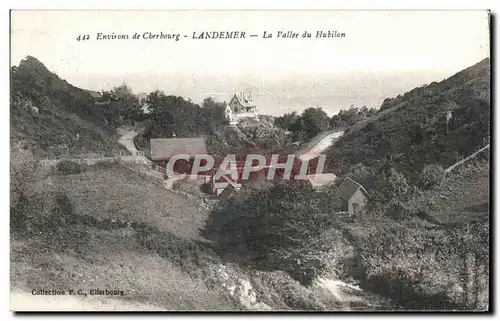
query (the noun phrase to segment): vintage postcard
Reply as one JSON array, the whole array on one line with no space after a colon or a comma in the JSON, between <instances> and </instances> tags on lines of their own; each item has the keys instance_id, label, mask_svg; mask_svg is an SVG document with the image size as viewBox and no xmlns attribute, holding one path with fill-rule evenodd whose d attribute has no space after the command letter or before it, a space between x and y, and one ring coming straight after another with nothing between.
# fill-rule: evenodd
<instances>
[{"instance_id":1,"label":"vintage postcard","mask_svg":"<svg viewBox=\"0 0 500 321\"><path fill-rule=\"evenodd\" d=\"M440 11L224 10L116 11L12 10L10 14L10 306L12 311L472 311L490 311L490 165L491 109L490 12L485 10Z\"/></svg>"}]
</instances>

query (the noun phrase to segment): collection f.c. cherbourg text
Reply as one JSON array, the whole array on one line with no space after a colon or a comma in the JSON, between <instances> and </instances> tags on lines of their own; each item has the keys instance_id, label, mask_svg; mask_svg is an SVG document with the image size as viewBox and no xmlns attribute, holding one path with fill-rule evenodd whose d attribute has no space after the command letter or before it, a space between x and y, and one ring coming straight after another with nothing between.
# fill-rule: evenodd
<instances>
[{"instance_id":1,"label":"collection f.c. cherbourg text","mask_svg":"<svg viewBox=\"0 0 500 321\"><path fill-rule=\"evenodd\" d=\"M290 30L280 30L276 31L264 31L261 33L252 33L244 31L194 31L189 34L183 34L171 32L153 32L149 31L141 32L136 32L132 34L103 33L99 32L92 37L87 34L77 35L76 41L102 40L140 40L169 40L178 41L183 38L189 39L200 40L237 39L245 39L254 38L271 39L275 38L282 39L315 38L345 38L347 33L336 30L328 30L306 31L298 32Z\"/></svg>"}]
</instances>

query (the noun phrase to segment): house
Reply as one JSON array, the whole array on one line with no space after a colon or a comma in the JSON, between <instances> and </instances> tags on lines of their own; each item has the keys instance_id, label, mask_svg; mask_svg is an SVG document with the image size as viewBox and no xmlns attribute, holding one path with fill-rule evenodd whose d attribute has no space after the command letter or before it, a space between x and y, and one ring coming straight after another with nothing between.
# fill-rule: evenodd
<instances>
[{"instance_id":1,"label":"house","mask_svg":"<svg viewBox=\"0 0 500 321\"><path fill-rule=\"evenodd\" d=\"M219 189L217 193L215 193L217 194L220 201L224 202L228 200L236 194L241 188L241 184L235 182L231 180L228 180L227 183L226 187L220 191Z\"/></svg>"},{"instance_id":2,"label":"house","mask_svg":"<svg viewBox=\"0 0 500 321\"><path fill-rule=\"evenodd\" d=\"M225 112L226 118L230 124L234 125L241 119L246 118L250 118L254 119L258 121L259 119L257 113L257 106L252 100L251 93L249 92L246 93L242 92L233 96L225 108Z\"/></svg>"},{"instance_id":3,"label":"house","mask_svg":"<svg viewBox=\"0 0 500 321\"><path fill-rule=\"evenodd\" d=\"M350 216L358 212L365 207L368 201L369 194L363 186L348 177L344 179L339 187L339 194L341 202L341 206L342 210L348 212Z\"/></svg>"},{"instance_id":4,"label":"house","mask_svg":"<svg viewBox=\"0 0 500 321\"><path fill-rule=\"evenodd\" d=\"M173 169L173 170L179 173L185 173L190 171L195 155L200 154L207 154L205 139L204 137L196 137L192 138L162 138L150 139L150 157L154 164L165 167L170 159L175 155L186 154L190 156L189 160L177 160Z\"/></svg>"},{"instance_id":5,"label":"house","mask_svg":"<svg viewBox=\"0 0 500 321\"><path fill-rule=\"evenodd\" d=\"M151 113L151 110L149 109L149 105L147 102L147 94L145 93L142 93L138 94L137 98L139 106L141 106L140 109L142 110L143 114L147 114Z\"/></svg>"},{"instance_id":6,"label":"house","mask_svg":"<svg viewBox=\"0 0 500 321\"><path fill-rule=\"evenodd\" d=\"M232 186L232 190L238 191L241 187L241 183L236 182L231 179L230 177L225 174L222 174L220 178L216 180L212 175L212 177L210 181L211 189L213 194L218 196L222 194L226 189L228 186ZM225 192L228 193L230 192Z\"/></svg>"}]
</instances>

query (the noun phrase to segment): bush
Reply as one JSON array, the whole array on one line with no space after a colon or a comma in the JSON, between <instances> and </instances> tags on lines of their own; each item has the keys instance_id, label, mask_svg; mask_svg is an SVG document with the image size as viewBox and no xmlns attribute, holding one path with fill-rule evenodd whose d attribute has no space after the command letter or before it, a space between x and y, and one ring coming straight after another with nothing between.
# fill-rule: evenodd
<instances>
[{"instance_id":1,"label":"bush","mask_svg":"<svg viewBox=\"0 0 500 321\"><path fill-rule=\"evenodd\" d=\"M110 168L115 167L118 165L119 165L119 161L115 160L111 161L113 162L105 161L99 161L95 163L94 167L100 169L106 169Z\"/></svg>"},{"instance_id":2,"label":"bush","mask_svg":"<svg viewBox=\"0 0 500 321\"><path fill-rule=\"evenodd\" d=\"M212 194L212 191L210 183L203 183L200 187L200 191L205 194Z\"/></svg>"},{"instance_id":3,"label":"bush","mask_svg":"<svg viewBox=\"0 0 500 321\"><path fill-rule=\"evenodd\" d=\"M439 165L426 165L422 171L420 184L423 189L432 189L438 187L442 182L444 178L444 169Z\"/></svg>"},{"instance_id":4,"label":"bush","mask_svg":"<svg viewBox=\"0 0 500 321\"><path fill-rule=\"evenodd\" d=\"M221 253L241 257L245 264L251 264L266 270L281 270L287 272L302 283L306 284L326 270L328 266L327 255L322 255L332 249L331 243L325 241L322 235L331 228L337 226L337 217L334 213L338 207L338 197L336 188L332 187L322 190L314 190L311 186L279 183L273 184L268 183L263 186L246 186L233 198L227 202L223 208L219 208L213 211L204 231L205 235L215 241Z\"/></svg>"},{"instance_id":5,"label":"bush","mask_svg":"<svg viewBox=\"0 0 500 321\"><path fill-rule=\"evenodd\" d=\"M388 182L393 195L396 196L404 195L408 193L410 187L404 174L397 171L393 168L392 168L390 172L390 174L388 178Z\"/></svg>"},{"instance_id":6,"label":"bush","mask_svg":"<svg viewBox=\"0 0 500 321\"><path fill-rule=\"evenodd\" d=\"M373 226L368 237L356 239L360 268L364 275L360 277L362 287L393 300L404 308L423 310L428 309L441 310L445 309L478 310L487 308L488 300L488 225L479 223L454 229L422 229L421 227L411 228L406 224L389 221L380 221Z\"/></svg>"},{"instance_id":7,"label":"bush","mask_svg":"<svg viewBox=\"0 0 500 321\"><path fill-rule=\"evenodd\" d=\"M412 213L410 211L406 205L402 202L396 199L394 199L389 202L387 209L386 215L391 218L395 220L401 220L410 217Z\"/></svg>"},{"instance_id":8,"label":"bush","mask_svg":"<svg viewBox=\"0 0 500 321\"><path fill-rule=\"evenodd\" d=\"M81 173L85 171L85 166L71 161L63 160L63 161L58 162L56 167L58 172L64 175L75 174Z\"/></svg>"},{"instance_id":9,"label":"bush","mask_svg":"<svg viewBox=\"0 0 500 321\"><path fill-rule=\"evenodd\" d=\"M29 150L24 149L13 146L11 149L10 184L10 218L11 230L15 231L24 230L26 226L27 214L30 196L29 191L32 184L36 181L40 174L40 167L38 162Z\"/></svg>"},{"instance_id":10,"label":"bush","mask_svg":"<svg viewBox=\"0 0 500 321\"><path fill-rule=\"evenodd\" d=\"M10 227L11 231L22 231L26 229L27 217L28 199L24 192L20 190L18 198L14 204L11 204L10 213Z\"/></svg>"},{"instance_id":11,"label":"bush","mask_svg":"<svg viewBox=\"0 0 500 321\"><path fill-rule=\"evenodd\" d=\"M55 199L56 203L55 207L53 208L50 217L49 215L48 226L52 229L56 229L63 228L68 225L75 223L77 219L72 203L68 196L64 194L58 194Z\"/></svg>"},{"instance_id":12,"label":"bush","mask_svg":"<svg viewBox=\"0 0 500 321\"><path fill-rule=\"evenodd\" d=\"M278 310L290 310L317 311L326 310L327 306L325 301L321 295L316 291L303 286L298 282L285 273L280 271L266 272L265 271L253 270L251 274L251 281L257 294L258 300L265 302Z\"/></svg>"}]
</instances>

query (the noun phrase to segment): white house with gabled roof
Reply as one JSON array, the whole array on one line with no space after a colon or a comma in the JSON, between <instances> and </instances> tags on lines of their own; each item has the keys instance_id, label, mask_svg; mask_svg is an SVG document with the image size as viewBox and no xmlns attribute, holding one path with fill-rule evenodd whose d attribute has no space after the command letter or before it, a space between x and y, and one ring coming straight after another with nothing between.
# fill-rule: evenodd
<instances>
[{"instance_id":1,"label":"white house with gabled roof","mask_svg":"<svg viewBox=\"0 0 500 321\"><path fill-rule=\"evenodd\" d=\"M247 118L252 118L258 121L258 109L256 104L252 101L251 92L241 92L234 95L226 106L225 113L226 117L231 124L236 124L240 119Z\"/></svg>"}]
</instances>

